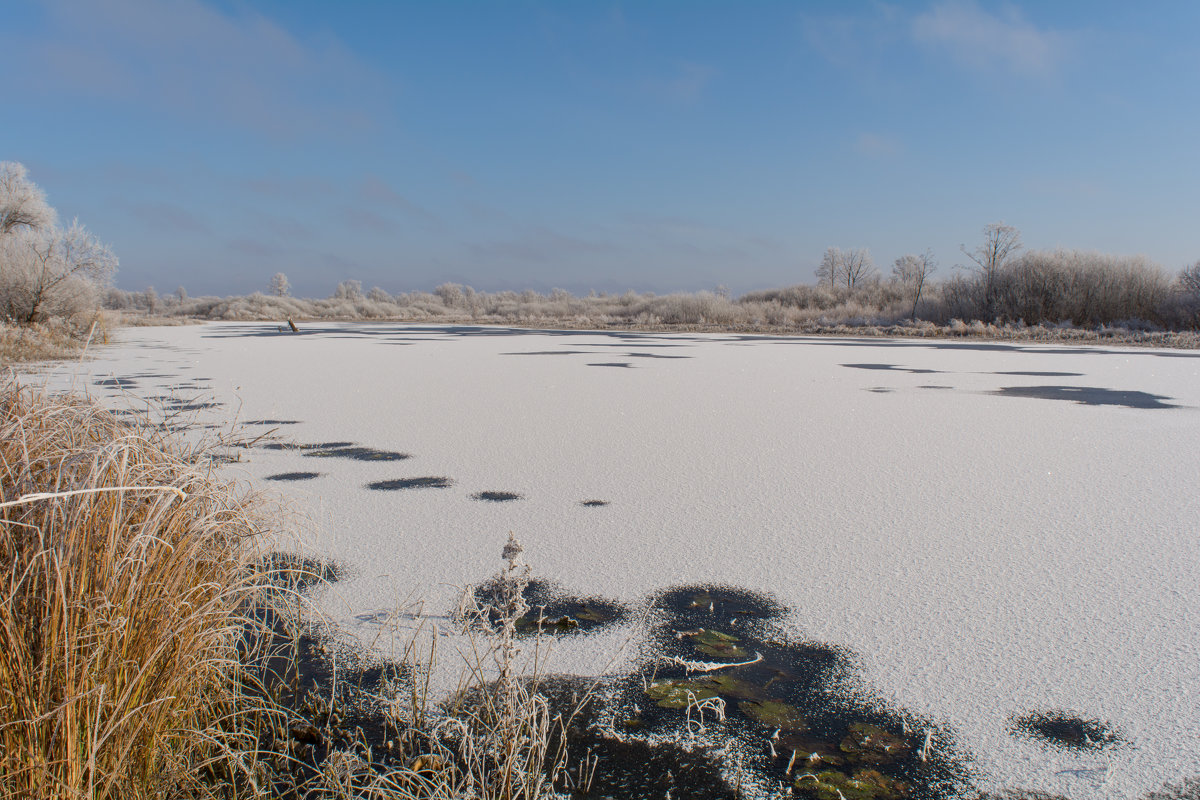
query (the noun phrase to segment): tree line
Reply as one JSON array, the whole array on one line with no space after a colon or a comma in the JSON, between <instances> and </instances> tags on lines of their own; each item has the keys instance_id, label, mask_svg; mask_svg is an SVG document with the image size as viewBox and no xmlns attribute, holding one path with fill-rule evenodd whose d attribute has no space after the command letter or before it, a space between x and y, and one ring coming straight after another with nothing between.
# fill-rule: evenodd
<instances>
[{"instance_id":1,"label":"tree line","mask_svg":"<svg viewBox=\"0 0 1200 800\"><path fill-rule=\"evenodd\" d=\"M734 325L783 328L817 324L854 326L925 322L940 325L960 322L1011 325L1115 326L1136 329L1200 330L1200 260L1173 275L1142 256L1119 256L1076 250L1025 251L1017 228L999 222L985 226L979 245L960 248L966 261L941 281L935 277L939 266L932 252L906 254L895 260L887 277L881 274L866 248L827 248L817 270L817 283L757 291L732 299L726 290L658 295L651 293L595 293L579 298L558 288L546 294L530 291L478 292L468 286L446 283L429 292L390 293L378 286L364 292L360 280L342 280L327 299L292 298L290 280L280 271L265 284L269 293L238 297L190 297L183 287L163 298L154 291L128 292L110 286L118 264L116 256L76 220L64 227L23 165L4 161L0 165L0 318L10 324L27 325L52 319L77 319L101 307L213 319L344 318L430 319L444 317L519 322L563 320L583 323Z\"/></svg>"}]
</instances>

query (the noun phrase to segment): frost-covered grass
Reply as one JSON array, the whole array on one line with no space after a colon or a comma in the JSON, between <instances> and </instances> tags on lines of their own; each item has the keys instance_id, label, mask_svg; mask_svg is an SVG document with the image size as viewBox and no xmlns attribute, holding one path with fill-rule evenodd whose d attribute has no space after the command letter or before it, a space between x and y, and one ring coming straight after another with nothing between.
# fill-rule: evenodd
<instances>
[{"instance_id":1,"label":"frost-covered grass","mask_svg":"<svg viewBox=\"0 0 1200 800\"><path fill-rule=\"evenodd\" d=\"M270 724L272 712L241 691L237 654L254 573L245 568L258 523L249 505L163 443L153 431L136 429L90 403L23 390L10 383L0 389L0 560L5 564L0 593L0 794L6 797L137 798L184 792L203 797L203 774L219 769L232 776L253 768L254 723Z\"/></svg>"}]
</instances>

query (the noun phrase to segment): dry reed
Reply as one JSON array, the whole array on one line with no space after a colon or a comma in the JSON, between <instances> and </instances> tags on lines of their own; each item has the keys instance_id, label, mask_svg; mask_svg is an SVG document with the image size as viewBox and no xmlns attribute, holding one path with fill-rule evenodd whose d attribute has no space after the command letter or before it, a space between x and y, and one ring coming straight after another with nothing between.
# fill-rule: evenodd
<instances>
[{"instance_id":1,"label":"dry reed","mask_svg":"<svg viewBox=\"0 0 1200 800\"><path fill-rule=\"evenodd\" d=\"M0 798L106 799L175 798L353 797L530 800L548 796L564 771L563 718L554 716L535 679L517 674L516 620L525 610L521 596L528 571L517 563L519 545L510 541L501 578L507 588L499 632L473 636L462 691L440 707L430 699L427 679L436 653L418 653L416 636L407 645L397 673L410 676L405 687L353 687L349 702L379 706L395 741L369 743L341 723L347 687L335 684L313 692L301 689L298 649L286 637L312 634L301 626L280 632L278 611L303 602L294 586L321 579L301 560L263 558L264 533L279 524L279 514L215 476L202 450L166 439L148 419L121 419L78 396L49 396L8 382L0 386L0 623Z\"/></svg>"},{"instance_id":2,"label":"dry reed","mask_svg":"<svg viewBox=\"0 0 1200 800\"><path fill-rule=\"evenodd\" d=\"M254 786L258 731L273 712L261 703L246 702L239 673L240 651L245 642L247 601L256 587L249 565L259 525L251 504L144 428L134 428L82 399L40 394L10 382L0 388L0 600L0 795L5 797L122 798L214 795L213 784Z\"/></svg>"}]
</instances>

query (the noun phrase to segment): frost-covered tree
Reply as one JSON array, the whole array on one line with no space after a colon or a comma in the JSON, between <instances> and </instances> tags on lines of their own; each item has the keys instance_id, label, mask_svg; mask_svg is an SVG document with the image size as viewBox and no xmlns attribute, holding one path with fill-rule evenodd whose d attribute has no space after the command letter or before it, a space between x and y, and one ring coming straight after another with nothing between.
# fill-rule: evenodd
<instances>
[{"instance_id":1,"label":"frost-covered tree","mask_svg":"<svg viewBox=\"0 0 1200 800\"><path fill-rule=\"evenodd\" d=\"M861 285L876 275L872 259L868 250L864 248L853 248L846 250L836 247L829 247L825 252L817 272L818 282L827 283L833 288L842 287L851 290Z\"/></svg>"},{"instance_id":2,"label":"frost-covered tree","mask_svg":"<svg viewBox=\"0 0 1200 800\"><path fill-rule=\"evenodd\" d=\"M0 313L9 320L26 324L57 316L68 316L96 305L100 288L108 284L119 263L111 250L76 221L66 230L55 227L39 229L24 227L0 237Z\"/></svg>"},{"instance_id":3,"label":"frost-covered tree","mask_svg":"<svg viewBox=\"0 0 1200 800\"><path fill-rule=\"evenodd\" d=\"M1200 301L1200 259L1189 266L1184 268L1181 272L1178 279L1178 286L1187 295L1196 300Z\"/></svg>"},{"instance_id":4,"label":"frost-covered tree","mask_svg":"<svg viewBox=\"0 0 1200 800\"><path fill-rule=\"evenodd\" d=\"M1005 266L1022 247L1019 231L1014 227L998 222L987 225L983 230L985 238L984 243L969 252L963 244L960 249L975 264L975 268L982 280L984 311L989 320L994 316L997 304L1000 275Z\"/></svg>"},{"instance_id":5,"label":"frost-covered tree","mask_svg":"<svg viewBox=\"0 0 1200 800\"><path fill-rule=\"evenodd\" d=\"M367 294L367 299L377 303L389 303L393 301L393 299L385 290L377 286L369 290Z\"/></svg>"},{"instance_id":6,"label":"frost-covered tree","mask_svg":"<svg viewBox=\"0 0 1200 800\"><path fill-rule=\"evenodd\" d=\"M281 272L277 272L272 277L270 283L270 289L272 294L279 297L284 297L289 295L290 291L290 284L286 275Z\"/></svg>"},{"instance_id":7,"label":"frost-covered tree","mask_svg":"<svg viewBox=\"0 0 1200 800\"><path fill-rule=\"evenodd\" d=\"M345 280L338 284L333 295L334 299L341 299L356 300L362 298L362 285L360 280Z\"/></svg>"},{"instance_id":8,"label":"frost-covered tree","mask_svg":"<svg viewBox=\"0 0 1200 800\"><path fill-rule=\"evenodd\" d=\"M41 189L29 180L24 165L3 161L0 165L0 314L6 320L28 324L53 316L67 316L97 305L99 292L110 280L117 267L117 260L109 248L94 237L77 220L65 229L58 227L55 210L48 205Z\"/></svg>"},{"instance_id":9,"label":"frost-covered tree","mask_svg":"<svg viewBox=\"0 0 1200 800\"><path fill-rule=\"evenodd\" d=\"M444 283L434 288L434 294L441 299L442 303L448 308L459 308L466 305L466 296L462 285L454 283Z\"/></svg>"},{"instance_id":10,"label":"frost-covered tree","mask_svg":"<svg viewBox=\"0 0 1200 800\"><path fill-rule=\"evenodd\" d=\"M4 236L20 228L39 230L55 227L57 217L54 209L49 206L41 189L27 178L27 171L23 164L12 162L0 162L0 236Z\"/></svg>"},{"instance_id":11,"label":"frost-covered tree","mask_svg":"<svg viewBox=\"0 0 1200 800\"><path fill-rule=\"evenodd\" d=\"M913 300L911 316L915 320L917 307L924 287L929 277L936 269L936 264L929 250L921 254L907 254L897 259L894 263L892 273L894 280L912 294Z\"/></svg>"}]
</instances>

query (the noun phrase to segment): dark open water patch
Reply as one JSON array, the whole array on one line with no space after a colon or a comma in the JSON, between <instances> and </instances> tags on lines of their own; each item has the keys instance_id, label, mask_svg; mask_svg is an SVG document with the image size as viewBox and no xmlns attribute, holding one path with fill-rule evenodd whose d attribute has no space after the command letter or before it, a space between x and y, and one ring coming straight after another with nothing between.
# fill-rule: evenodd
<instances>
[{"instance_id":1,"label":"dark open water patch","mask_svg":"<svg viewBox=\"0 0 1200 800\"><path fill-rule=\"evenodd\" d=\"M1080 377L1084 373L1070 372L1040 371L998 371L990 374L1017 376L1046 377Z\"/></svg>"},{"instance_id":2,"label":"dark open water patch","mask_svg":"<svg viewBox=\"0 0 1200 800\"><path fill-rule=\"evenodd\" d=\"M137 381L131 378L114 377L110 378L94 381L94 385L101 386L108 386L124 388L137 388Z\"/></svg>"},{"instance_id":3,"label":"dark open water patch","mask_svg":"<svg viewBox=\"0 0 1200 800\"><path fill-rule=\"evenodd\" d=\"M299 424L301 420L268 419L259 419L255 420L247 420L242 423L246 425L290 425Z\"/></svg>"},{"instance_id":4,"label":"dark open water patch","mask_svg":"<svg viewBox=\"0 0 1200 800\"><path fill-rule=\"evenodd\" d=\"M927 800L970 795L965 758L942 729L847 688L854 680L846 652L818 644L786 641L778 628L779 604L772 599L727 587L690 586L667 591L648 599L659 616L646 645L644 667L637 674L605 679L599 687L582 678L547 678L530 687L548 699L552 715L561 714L566 728L562 742L566 747L569 779L560 777L554 789L573 800L733 800L740 797L793 797L823 800ZM282 700L294 708L292 768L316 777L336 747L355 749L381 768L408 763L417 753L429 753L427 734L397 730L378 707L380 688L415 685L413 673L395 665L373 665L342 650L337 651L337 717L325 700L334 681L329 643L305 632L298 638L283 632L280 652L298 657L298 668L282 657L272 673L285 679ZM540 615L544 622L559 611L584 619L580 604L602 616L598 600L569 599L548 582L534 581L525 596L535 602L545 599ZM698 649L724 641L763 656L751 666L735 666L732 656L697 654ZM687 672L663 661L667 652L731 664L708 672ZM476 687L449 699L444 707L451 714L466 714L482 692ZM688 627L700 614L707 614L709 637ZM551 623L542 632L566 633L583 629ZM697 707L687 708L688 700L708 703L701 725ZM714 706L725 703L725 721L718 720ZM610 604L615 619L627 609ZM677 689L685 683L692 695ZM733 622L752 618L758 623Z\"/></svg>"},{"instance_id":5,"label":"dark open water patch","mask_svg":"<svg viewBox=\"0 0 1200 800\"><path fill-rule=\"evenodd\" d=\"M683 355L673 355L653 353L631 352L622 354L626 357L661 359L686 359L693 358L693 356Z\"/></svg>"},{"instance_id":6,"label":"dark open water patch","mask_svg":"<svg viewBox=\"0 0 1200 800\"><path fill-rule=\"evenodd\" d=\"M1060 386L1019 386L1015 387L1004 387L992 393L1001 396L1073 401L1080 404L1096 406L1118 406L1139 409L1163 409L1179 407L1172 403L1164 402L1174 398L1130 390L1117 390L1094 387Z\"/></svg>"},{"instance_id":7,"label":"dark open water patch","mask_svg":"<svg viewBox=\"0 0 1200 800\"><path fill-rule=\"evenodd\" d=\"M893 388L889 387L877 386L879 387L872 387L865 390L874 393L891 393L895 391Z\"/></svg>"},{"instance_id":8,"label":"dark open water patch","mask_svg":"<svg viewBox=\"0 0 1200 800\"><path fill-rule=\"evenodd\" d=\"M905 372L915 374L930 374L943 372L940 370L912 368L901 367L897 365L882 363L849 363L840 365L844 367L869 370L890 371Z\"/></svg>"},{"instance_id":9,"label":"dark open water patch","mask_svg":"<svg viewBox=\"0 0 1200 800\"><path fill-rule=\"evenodd\" d=\"M628 607L618 602L598 597L577 597L569 595L556 583L542 579L531 579L521 595L530 609L517 621L516 630L522 634L543 633L556 634L585 633L625 620L630 612ZM504 606L501 583L494 579L474 588L475 602L485 612L484 621L493 626L498 625L499 615L497 609Z\"/></svg>"},{"instance_id":10,"label":"dark open water patch","mask_svg":"<svg viewBox=\"0 0 1200 800\"><path fill-rule=\"evenodd\" d=\"M322 473L314 472L286 472L272 475L266 476L265 480L282 481L294 481L307 480L319 477Z\"/></svg>"},{"instance_id":11,"label":"dark open water patch","mask_svg":"<svg viewBox=\"0 0 1200 800\"><path fill-rule=\"evenodd\" d=\"M379 450L367 447L343 447L305 448L304 457L331 458L345 458L360 461L377 461L388 462L404 460L411 458L410 454L394 451Z\"/></svg>"},{"instance_id":12,"label":"dark open water patch","mask_svg":"<svg viewBox=\"0 0 1200 800\"><path fill-rule=\"evenodd\" d=\"M769 597L731 587L689 586L669 590L650 600L659 620L651 628L641 667L597 713L600 720L587 744L594 753L609 753L601 790L578 797L667 797L664 787L638 786L642 794L626 794L620 787L637 779L639 763L621 758L620 747L631 740L687 742L696 730L697 714L704 709L706 731L688 751L706 758L710 764L728 767L735 754L749 785L789 787L793 797L885 800L950 797L966 785L968 761L948 730L876 698L857 683L853 655L838 647L787 638L779 624L787 609ZM734 789L722 778L705 771L703 786L672 787L670 797L729 797ZM725 721L719 721L716 708L724 708ZM623 732L606 737L601 731Z\"/></svg>"},{"instance_id":13,"label":"dark open water patch","mask_svg":"<svg viewBox=\"0 0 1200 800\"><path fill-rule=\"evenodd\" d=\"M420 488L450 488L454 483L452 479L442 476L429 476L379 481L367 484L366 488L374 490L387 491Z\"/></svg>"},{"instance_id":14,"label":"dark open water patch","mask_svg":"<svg viewBox=\"0 0 1200 800\"><path fill-rule=\"evenodd\" d=\"M609 501L594 499L580 501L580 505L586 507L601 507L609 505Z\"/></svg>"},{"instance_id":15,"label":"dark open water patch","mask_svg":"<svg viewBox=\"0 0 1200 800\"><path fill-rule=\"evenodd\" d=\"M1109 724L1093 719L1085 719L1071 712L1060 710L1046 712L1036 712L1011 719L1012 731L1015 735L1023 735L1060 748L1079 751L1096 750L1119 743L1123 740Z\"/></svg>"},{"instance_id":16,"label":"dark open water patch","mask_svg":"<svg viewBox=\"0 0 1200 800\"><path fill-rule=\"evenodd\" d=\"M531 351L511 352L501 353L501 355L547 355L551 356L560 355L569 355L590 354L589 351L573 350L545 350L541 351Z\"/></svg>"},{"instance_id":17,"label":"dark open water patch","mask_svg":"<svg viewBox=\"0 0 1200 800\"><path fill-rule=\"evenodd\" d=\"M482 491L470 495L471 499L483 501L496 502L508 502L523 499L523 495L517 493L505 491Z\"/></svg>"},{"instance_id":18,"label":"dark open water patch","mask_svg":"<svg viewBox=\"0 0 1200 800\"><path fill-rule=\"evenodd\" d=\"M632 364L625 362L597 362L595 363L589 363L588 366L599 367L632 368Z\"/></svg>"},{"instance_id":19,"label":"dark open water patch","mask_svg":"<svg viewBox=\"0 0 1200 800\"><path fill-rule=\"evenodd\" d=\"M729 586L685 586L663 591L652 600L652 607L665 612L674 619L693 626L720 620L737 624L737 620L765 620L780 619L787 614L786 608L770 597Z\"/></svg>"}]
</instances>

